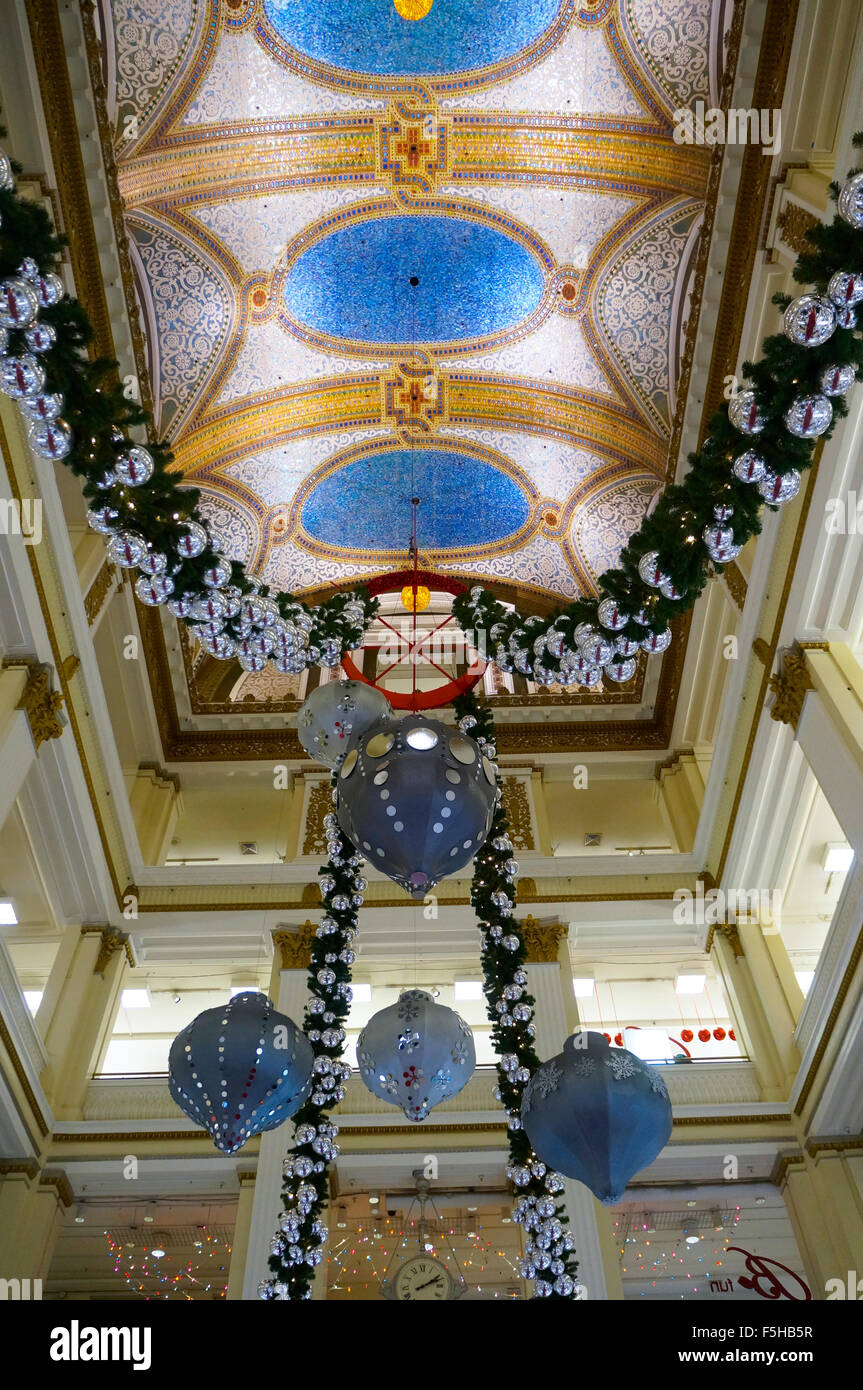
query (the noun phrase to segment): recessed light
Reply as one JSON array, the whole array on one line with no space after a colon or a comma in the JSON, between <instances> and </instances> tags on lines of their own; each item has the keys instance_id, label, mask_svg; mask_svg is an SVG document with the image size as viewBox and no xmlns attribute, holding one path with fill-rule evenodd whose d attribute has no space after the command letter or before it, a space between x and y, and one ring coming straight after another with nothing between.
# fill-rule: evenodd
<instances>
[{"instance_id":1,"label":"recessed light","mask_svg":"<svg viewBox=\"0 0 863 1390\"><path fill-rule=\"evenodd\" d=\"M573 977L573 993L576 998L590 998L594 995L595 982L593 977Z\"/></svg>"},{"instance_id":2,"label":"recessed light","mask_svg":"<svg viewBox=\"0 0 863 1390\"><path fill-rule=\"evenodd\" d=\"M141 989L124 989L121 994L121 1005L124 1009L137 1008L149 1008L151 1003L149 989L145 988Z\"/></svg>"},{"instance_id":3,"label":"recessed light","mask_svg":"<svg viewBox=\"0 0 863 1390\"><path fill-rule=\"evenodd\" d=\"M851 846L844 842L829 843L824 847L823 868L825 872L829 874L848 871L854 859L854 852Z\"/></svg>"},{"instance_id":4,"label":"recessed light","mask_svg":"<svg viewBox=\"0 0 863 1390\"><path fill-rule=\"evenodd\" d=\"M676 993L681 994L696 994L704 992L706 980L705 974L679 974L676 979L675 988Z\"/></svg>"},{"instance_id":5,"label":"recessed light","mask_svg":"<svg viewBox=\"0 0 863 1390\"><path fill-rule=\"evenodd\" d=\"M14 907L11 901L7 900L0 900L0 925L18 925L18 920Z\"/></svg>"}]
</instances>

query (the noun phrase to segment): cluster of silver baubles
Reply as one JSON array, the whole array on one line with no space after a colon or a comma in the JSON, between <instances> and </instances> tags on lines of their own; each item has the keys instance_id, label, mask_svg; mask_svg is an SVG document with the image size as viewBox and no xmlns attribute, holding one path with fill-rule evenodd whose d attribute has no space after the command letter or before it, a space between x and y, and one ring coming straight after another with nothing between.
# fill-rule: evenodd
<instances>
[{"instance_id":1,"label":"cluster of silver baubles","mask_svg":"<svg viewBox=\"0 0 863 1390\"><path fill-rule=\"evenodd\" d=\"M337 812L340 826L359 852L367 854L369 862L420 900L442 877L458 871L473 858L489 833L498 792L496 767L475 742L457 729L415 713L400 719L390 716L378 720L351 742L337 775Z\"/></svg>"},{"instance_id":2,"label":"cluster of silver baubles","mask_svg":"<svg viewBox=\"0 0 863 1390\"><path fill-rule=\"evenodd\" d=\"M456 1012L435 1002L431 994L419 989L402 992L397 1002L374 1015L360 1035L357 1044L357 1056L361 1076L368 1090L388 1103L399 1106L410 1120L423 1121L434 1106L462 1090L475 1069L475 1046L470 1028Z\"/></svg>"},{"instance_id":3,"label":"cluster of silver baubles","mask_svg":"<svg viewBox=\"0 0 863 1390\"><path fill-rule=\"evenodd\" d=\"M269 997L253 990L235 996L226 1005L201 1012L174 1040L169 1055L169 1088L173 1099L192 1121L209 1131L217 1148L229 1154L239 1150L252 1135L277 1127L297 1111L311 1093L314 1057L311 1042L289 1017L276 1011Z\"/></svg>"},{"instance_id":4,"label":"cluster of silver baubles","mask_svg":"<svg viewBox=\"0 0 863 1390\"><path fill-rule=\"evenodd\" d=\"M617 1204L632 1177L653 1162L672 1135L672 1111L667 1089L657 1069L623 1048L612 1048L602 1033L581 1031L566 1039L563 1052L540 1066L524 1091L521 1112L523 1127L536 1154L553 1169L585 1184L604 1204ZM512 1174L517 1187L529 1181L530 1174L526 1168Z\"/></svg>"}]
</instances>

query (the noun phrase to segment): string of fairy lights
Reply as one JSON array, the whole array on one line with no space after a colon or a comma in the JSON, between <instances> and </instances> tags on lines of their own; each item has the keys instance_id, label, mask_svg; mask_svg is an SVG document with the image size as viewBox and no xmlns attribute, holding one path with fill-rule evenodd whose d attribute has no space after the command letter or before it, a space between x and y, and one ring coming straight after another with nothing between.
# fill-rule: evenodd
<instances>
[{"instance_id":1,"label":"string of fairy lights","mask_svg":"<svg viewBox=\"0 0 863 1390\"><path fill-rule=\"evenodd\" d=\"M741 1207L735 1206L714 1225L712 1234L717 1235L724 1230L729 1230L714 1247L711 1258L708 1248L701 1254L695 1254L694 1246L704 1240L694 1229L687 1235L685 1227L678 1237L669 1232L664 1237L645 1221L640 1224L640 1228L621 1237L622 1219L617 1219L614 1224L620 1243L618 1247L622 1274L632 1277L636 1274L658 1275L661 1280L680 1281L684 1288L680 1298L708 1293L710 1280L716 1278L715 1271L722 1268L729 1243L736 1238L736 1231L741 1219ZM693 1262L704 1267L701 1272L685 1269L686 1264ZM657 1287L657 1279L650 1279L651 1287ZM640 1297L647 1297L647 1290L641 1290ZM675 1260L679 1268L672 1273Z\"/></svg>"},{"instance_id":2,"label":"string of fairy lights","mask_svg":"<svg viewBox=\"0 0 863 1390\"><path fill-rule=\"evenodd\" d=\"M190 1260L185 1253L173 1256L156 1242L149 1246L124 1242L107 1230L104 1231L113 1272L121 1276L129 1290L145 1299L193 1301L206 1295L224 1299L227 1291L227 1273L230 1265L231 1245L210 1233L203 1225L193 1243L196 1253Z\"/></svg>"},{"instance_id":3,"label":"string of fairy lights","mask_svg":"<svg viewBox=\"0 0 863 1390\"><path fill-rule=\"evenodd\" d=\"M488 1293L492 1297L510 1297L501 1286L501 1275L509 1287L520 1280L520 1245L515 1241L511 1252L502 1248L500 1233L486 1233L478 1219L472 1217L465 1232L460 1231L463 1220L444 1222L438 1237L426 1227L422 1245L427 1254L440 1261L456 1280L463 1273L469 1290ZM342 1222L334 1233L327 1259L329 1270L328 1287L330 1292L355 1293L359 1290L373 1291L379 1287L391 1262L398 1251L416 1246L419 1236L418 1223L411 1219L404 1228L391 1221L373 1223L365 1220L355 1223L344 1223L344 1234L340 1233ZM458 1264L453 1260L450 1244L455 1238L465 1247L458 1255Z\"/></svg>"}]
</instances>

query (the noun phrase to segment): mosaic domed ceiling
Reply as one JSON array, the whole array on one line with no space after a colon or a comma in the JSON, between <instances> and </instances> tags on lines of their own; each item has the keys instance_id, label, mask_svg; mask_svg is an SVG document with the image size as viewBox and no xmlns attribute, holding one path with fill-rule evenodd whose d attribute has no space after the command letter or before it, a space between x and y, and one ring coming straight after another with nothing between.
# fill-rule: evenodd
<instances>
[{"instance_id":1,"label":"mosaic domed ceiling","mask_svg":"<svg viewBox=\"0 0 863 1390\"><path fill-rule=\"evenodd\" d=\"M410 530L410 496L420 496L418 543L424 564L556 595L591 592L597 575L612 563L667 476L695 252L704 213L710 151L672 139L675 109L718 99L726 5L716 0L128 0L102 0L100 19L109 115L158 424L232 550L269 584L303 593L403 563Z\"/></svg>"}]
</instances>

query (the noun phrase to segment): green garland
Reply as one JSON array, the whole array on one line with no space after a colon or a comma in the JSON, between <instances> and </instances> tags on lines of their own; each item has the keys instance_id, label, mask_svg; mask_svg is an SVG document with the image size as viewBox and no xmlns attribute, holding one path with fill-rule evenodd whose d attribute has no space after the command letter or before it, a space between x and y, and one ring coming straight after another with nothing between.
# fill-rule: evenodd
<instances>
[{"instance_id":1,"label":"green garland","mask_svg":"<svg viewBox=\"0 0 863 1390\"><path fill-rule=\"evenodd\" d=\"M549 1170L533 1151L520 1120L523 1091L540 1062L534 1046L533 997L526 991L526 950L520 926L512 915L516 899L508 818L502 802L498 801L488 838L476 856L470 901L477 913L482 934L482 963L486 1007L491 1026L491 1039L500 1060L497 1065L498 1083L496 1094L507 1111L510 1161L507 1170L516 1195L515 1220L524 1225L530 1242L531 1211L540 1202L554 1199L554 1210L549 1218L559 1220L564 1231L549 1252L558 1269L539 1268L529 1256L522 1267L526 1277L535 1278L537 1296L568 1299L578 1298L576 1279L577 1268L566 1210L557 1195L563 1190L563 1178ZM491 711L468 692L453 703L461 729L487 750L495 751L495 730ZM504 908L493 900L503 894L511 906ZM567 1293L554 1290L560 1280Z\"/></svg>"},{"instance_id":2,"label":"green garland","mask_svg":"<svg viewBox=\"0 0 863 1390\"><path fill-rule=\"evenodd\" d=\"M38 321L56 330L56 342L38 357L46 371L46 391L64 396L63 418L74 436L71 450L61 462L83 481L83 493L91 506L110 507L117 513L116 530L129 529L143 535L153 553L166 555L175 597L206 592L203 576L219 560L219 552L210 543L195 557L184 556L177 549L188 521L207 526L199 510L200 492L183 484L182 475L169 471L173 458L165 443L149 438L146 447L156 465L151 479L141 487L102 486L105 476L113 471L118 456L130 446L132 432L153 425L148 412L124 396L115 361L87 357L95 334L80 301L65 295L57 304L39 309ZM311 619L308 635L312 648L335 641L341 654L361 644L362 634L380 606L362 585L311 609L289 593L273 591L249 578L241 564L232 560L230 584L239 595L259 594L273 598L286 622L305 612ZM45 208L20 197L12 187L0 187L0 279L17 276L26 257L36 262L43 277L59 271L59 254L68 239L56 235ZM11 357L28 353L22 330L9 329L8 352ZM344 613L347 604L361 604L362 620ZM21 166L10 160L12 173L21 174ZM228 623L226 634L236 635Z\"/></svg>"},{"instance_id":3,"label":"green garland","mask_svg":"<svg viewBox=\"0 0 863 1390\"><path fill-rule=\"evenodd\" d=\"M505 609L490 592L478 586L457 598L452 609L461 627L490 633L492 658L511 671L513 649L527 650L542 675L544 667L554 680L561 672L561 655L545 647L541 639L553 630L564 653L578 649L573 630L582 623L596 627L598 601L611 598L631 620L613 636L642 641L646 628L659 633L696 602L708 579L711 566L701 534L714 521L714 508L722 504L733 509L728 522L739 548L761 530L760 511L764 503L756 487L735 477L730 465L746 448L753 447L777 476L811 467L816 440L798 438L787 431L782 417L797 397L818 393L821 374L828 365L851 365L857 381L863 381L863 341L858 330L837 327L826 343L816 347L797 346L783 332L765 338L760 361L744 363L743 374L767 423L762 432L752 438L740 434L730 422L727 404L713 414L702 450L688 454L689 471L682 483L668 485L654 510L622 551L618 567L606 571L598 581L599 599L580 599L539 619ZM805 233L812 249L800 254L793 273L796 281L825 295L829 279L838 271L863 274L863 235L837 214L831 225L820 224ZM678 598L670 599L645 583L637 569L642 556L658 551L660 566L678 591ZM832 397L833 422L820 438L829 438L837 421L848 414L843 396ZM791 299L777 294L772 301L784 310ZM863 146L863 132L854 137L855 147ZM831 185L831 196L838 198L839 184ZM636 613L644 615L644 625L633 621Z\"/></svg>"},{"instance_id":4,"label":"green garland","mask_svg":"<svg viewBox=\"0 0 863 1390\"><path fill-rule=\"evenodd\" d=\"M338 1155L337 1128L327 1112L345 1096L343 1084L351 1070L342 1060L345 1043L345 1027L352 996L350 986L358 910L366 884L360 875L364 860L338 828L331 813L324 821L331 849L328 862L320 871L324 911L313 942L308 981L311 997L305 1011L303 1029L311 1042L315 1058L312 1095L293 1117L296 1138L283 1163L282 1216L271 1246L269 1266L273 1276L259 1286L260 1298L294 1302L310 1298L315 1266L321 1263L328 1232L322 1221L328 1199L328 1171L330 1162Z\"/></svg>"}]
</instances>

